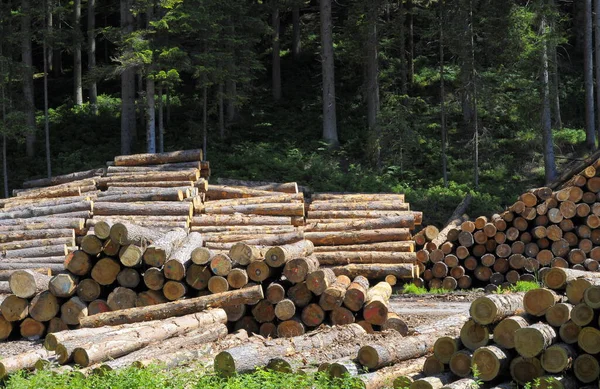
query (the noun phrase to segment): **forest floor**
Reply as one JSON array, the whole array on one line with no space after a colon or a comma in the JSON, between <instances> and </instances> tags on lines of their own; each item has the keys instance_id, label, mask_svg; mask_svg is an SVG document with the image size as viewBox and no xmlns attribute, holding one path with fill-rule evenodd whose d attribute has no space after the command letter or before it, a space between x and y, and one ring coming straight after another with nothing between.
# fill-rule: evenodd
<instances>
[{"instance_id":1,"label":"forest floor","mask_svg":"<svg viewBox=\"0 0 600 389\"><path fill-rule=\"evenodd\" d=\"M394 294L390 300L391 310L395 312L404 319L410 331L417 327L429 325L439 320L449 316L463 313L468 315L470 302L483 295L483 292L474 290L472 291L464 291L442 294L426 294L422 295L404 294ZM0 348L0 359L20 354L41 347L43 343L43 340L32 341L20 339L6 342L4 342Z\"/></svg>"}]
</instances>

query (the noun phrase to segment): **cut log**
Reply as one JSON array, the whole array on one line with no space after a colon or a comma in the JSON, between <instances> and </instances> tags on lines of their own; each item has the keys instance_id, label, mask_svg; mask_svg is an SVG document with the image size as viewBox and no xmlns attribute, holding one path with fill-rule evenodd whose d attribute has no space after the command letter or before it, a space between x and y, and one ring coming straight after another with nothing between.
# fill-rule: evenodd
<instances>
[{"instance_id":1,"label":"cut log","mask_svg":"<svg viewBox=\"0 0 600 389\"><path fill-rule=\"evenodd\" d=\"M92 269L91 273L91 277L97 282L101 285L109 285L115 282L118 275L121 269L120 264L115 260L107 257L101 259L96 263Z\"/></svg>"},{"instance_id":2,"label":"cut log","mask_svg":"<svg viewBox=\"0 0 600 389\"><path fill-rule=\"evenodd\" d=\"M274 311L275 315L278 319L284 321L289 320L294 316L296 312L296 308L293 302L289 299L283 299L275 305ZM264 300L267 301L269 300Z\"/></svg>"},{"instance_id":3,"label":"cut log","mask_svg":"<svg viewBox=\"0 0 600 389\"><path fill-rule=\"evenodd\" d=\"M227 275L227 281L232 289L238 289L244 287L248 283L249 279L248 275L246 270L241 268L233 268ZM269 299L269 289L266 290L267 299Z\"/></svg>"},{"instance_id":4,"label":"cut log","mask_svg":"<svg viewBox=\"0 0 600 389\"><path fill-rule=\"evenodd\" d=\"M188 162L196 162L202 160L202 151L198 149L196 150L187 150L171 152L159 153L138 154L130 155L116 156L114 160L115 166L136 166L153 165L169 163Z\"/></svg>"},{"instance_id":5,"label":"cut log","mask_svg":"<svg viewBox=\"0 0 600 389\"><path fill-rule=\"evenodd\" d=\"M302 308L308 305L312 300L314 296L312 292L308 288L306 282L302 282L294 285L287 290L287 295L294 303L298 308Z\"/></svg>"},{"instance_id":6,"label":"cut log","mask_svg":"<svg viewBox=\"0 0 600 389\"><path fill-rule=\"evenodd\" d=\"M75 240L71 237L62 237L64 238L42 239L37 239L21 241L17 241L3 244L0 245L0 251L8 251L39 247L56 246L62 245L73 246L75 245Z\"/></svg>"},{"instance_id":7,"label":"cut log","mask_svg":"<svg viewBox=\"0 0 600 389\"><path fill-rule=\"evenodd\" d=\"M550 373L562 373L572 368L573 362L577 356L577 352L573 346L563 343L558 343L547 348L543 353L540 359L541 360L541 364L544 370Z\"/></svg>"},{"instance_id":8,"label":"cut log","mask_svg":"<svg viewBox=\"0 0 600 389\"><path fill-rule=\"evenodd\" d=\"M35 295L43 291L48 289L48 285L51 278L50 276L41 274L30 270L18 270L11 274L9 281L9 285L12 293L21 298L31 298Z\"/></svg>"},{"instance_id":9,"label":"cut log","mask_svg":"<svg viewBox=\"0 0 600 389\"><path fill-rule=\"evenodd\" d=\"M244 266L246 266L252 262L264 259L265 250L254 245L250 245L242 242L238 242L233 245L229 250L229 254L230 258L238 264ZM200 261L199 257L196 261ZM199 252L197 255L199 256ZM193 256L194 259L194 253Z\"/></svg>"},{"instance_id":10,"label":"cut log","mask_svg":"<svg viewBox=\"0 0 600 389\"><path fill-rule=\"evenodd\" d=\"M88 274L92 269L93 264L91 259L89 255L83 251L79 250L76 250L67 254L64 261L64 268L74 274L80 276L84 276Z\"/></svg>"},{"instance_id":11,"label":"cut log","mask_svg":"<svg viewBox=\"0 0 600 389\"><path fill-rule=\"evenodd\" d=\"M163 236L154 241L151 245L147 247L144 253L144 263L148 265L148 266L159 267L163 266L173 251L175 249L185 240L187 235L184 229L176 229L171 231L170 231Z\"/></svg>"},{"instance_id":12,"label":"cut log","mask_svg":"<svg viewBox=\"0 0 600 389\"><path fill-rule=\"evenodd\" d=\"M82 301L86 302L90 302L95 300L99 298L102 293L102 288L98 282L91 278L87 278L80 281L77 286L77 295Z\"/></svg>"},{"instance_id":13,"label":"cut log","mask_svg":"<svg viewBox=\"0 0 600 389\"><path fill-rule=\"evenodd\" d=\"M523 298L523 306L526 312L531 315L536 316L544 316L549 308L553 306L558 302L560 302L560 296L555 293L549 289L541 288L528 291Z\"/></svg>"},{"instance_id":14,"label":"cut log","mask_svg":"<svg viewBox=\"0 0 600 389\"><path fill-rule=\"evenodd\" d=\"M330 223L326 223L314 221L310 219L305 227L305 231L315 232L320 231L338 231L361 230L366 230L386 228L405 228L414 229L415 225L415 213L407 213L403 215L378 218L372 218L359 220L349 219L336 219L340 221Z\"/></svg>"},{"instance_id":15,"label":"cut log","mask_svg":"<svg viewBox=\"0 0 600 389\"><path fill-rule=\"evenodd\" d=\"M582 277L590 279L600 279L600 273L595 273L570 269L560 268L552 268L545 274L543 279L544 283L548 288L557 290L565 288L568 282L576 279Z\"/></svg>"},{"instance_id":16,"label":"cut log","mask_svg":"<svg viewBox=\"0 0 600 389\"><path fill-rule=\"evenodd\" d=\"M182 201L185 197L185 192L177 188L165 188L161 191L152 191L136 193L130 193L126 192L103 196L94 200L95 204L103 202L137 202L160 201ZM107 179L113 181L112 177ZM132 177L126 177L129 179Z\"/></svg>"},{"instance_id":17,"label":"cut log","mask_svg":"<svg viewBox=\"0 0 600 389\"><path fill-rule=\"evenodd\" d=\"M176 249L165 263L163 271L167 279L175 280L178 281L184 279L186 269L191 263L191 255L194 249L203 245L203 237L198 233L192 231L185 239L182 243L181 246Z\"/></svg>"},{"instance_id":18,"label":"cut log","mask_svg":"<svg viewBox=\"0 0 600 389\"><path fill-rule=\"evenodd\" d=\"M130 288L137 288L141 280L140 273L136 269L130 268L123 268L117 276L117 281L121 287Z\"/></svg>"},{"instance_id":19,"label":"cut log","mask_svg":"<svg viewBox=\"0 0 600 389\"><path fill-rule=\"evenodd\" d=\"M331 285L336 281L336 276L333 271L333 270L325 268L326 269L318 269L308 273L306 277L306 285L309 291L319 296Z\"/></svg>"},{"instance_id":20,"label":"cut log","mask_svg":"<svg viewBox=\"0 0 600 389\"><path fill-rule=\"evenodd\" d=\"M343 302L344 306L354 312L357 312L361 310L367 297L367 292L369 288L369 283L368 279L362 276L356 276L346 291Z\"/></svg>"},{"instance_id":21,"label":"cut log","mask_svg":"<svg viewBox=\"0 0 600 389\"><path fill-rule=\"evenodd\" d=\"M577 379L583 383L591 383L597 380L600 375L600 366L595 356L587 354L580 354L575 360L573 364L573 371Z\"/></svg>"},{"instance_id":22,"label":"cut log","mask_svg":"<svg viewBox=\"0 0 600 389\"><path fill-rule=\"evenodd\" d=\"M307 257L303 257L295 258L285 263L283 270L284 275L291 283L298 283L307 280L311 284L314 282L319 282L321 274L318 273L319 263L317 258L313 256L309 256ZM314 281L311 277L309 281L309 276L316 272L317 272L312 278L317 277ZM330 277L331 272L328 272ZM314 287L318 289L318 286Z\"/></svg>"},{"instance_id":23,"label":"cut log","mask_svg":"<svg viewBox=\"0 0 600 389\"><path fill-rule=\"evenodd\" d=\"M505 351L498 347L493 345L479 348L473 352L472 364L477 366L479 373L478 378L485 382L491 381L497 377L509 367L510 358Z\"/></svg>"},{"instance_id":24,"label":"cut log","mask_svg":"<svg viewBox=\"0 0 600 389\"><path fill-rule=\"evenodd\" d=\"M167 299L167 300L172 301L177 300L183 297L187 292L187 287L185 283L179 281L169 280L164 285L162 290L163 294Z\"/></svg>"},{"instance_id":25,"label":"cut log","mask_svg":"<svg viewBox=\"0 0 600 389\"><path fill-rule=\"evenodd\" d=\"M132 308L136 306L136 302L137 294L131 289L123 287L117 287L108 295L107 302L108 305L113 311L123 309Z\"/></svg>"},{"instance_id":26,"label":"cut log","mask_svg":"<svg viewBox=\"0 0 600 389\"><path fill-rule=\"evenodd\" d=\"M378 242L397 241L403 241L410 240L411 236L409 229L403 228L391 228L389 229L369 230L337 232L338 231L328 232L306 232L304 235L305 239L310 240L315 246L332 245L359 244Z\"/></svg>"},{"instance_id":27,"label":"cut log","mask_svg":"<svg viewBox=\"0 0 600 389\"><path fill-rule=\"evenodd\" d=\"M324 253L318 252L314 254L321 265L333 265L356 264L384 264L413 263L417 261L416 253L412 252L365 252L351 251L349 252L343 251L337 252L328 252Z\"/></svg>"},{"instance_id":28,"label":"cut log","mask_svg":"<svg viewBox=\"0 0 600 389\"><path fill-rule=\"evenodd\" d=\"M351 280L346 276L341 276L336 277L336 281L323 291L324 292L320 295L319 304L323 309L325 311L330 311L337 307L341 306L347 289L351 283Z\"/></svg>"},{"instance_id":29,"label":"cut log","mask_svg":"<svg viewBox=\"0 0 600 389\"><path fill-rule=\"evenodd\" d=\"M59 274L51 278L48 283L48 290L55 296L61 298L69 298L75 293L77 289L78 277L72 274L68 273L62 273L64 274Z\"/></svg>"},{"instance_id":30,"label":"cut log","mask_svg":"<svg viewBox=\"0 0 600 389\"><path fill-rule=\"evenodd\" d=\"M225 376L230 376L236 373L242 373L252 371L258 367L266 366L271 358L280 356L289 355L289 349L299 352L325 347L332 344L342 343L355 338L364 334L366 332L361 327L355 324L351 324L347 326L336 327L312 333L310 336L304 336L274 340L274 344L254 343L232 348L217 354L214 361L215 372Z\"/></svg>"},{"instance_id":31,"label":"cut log","mask_svg":"<svg viewBox=\"0 0 600 389\"><path fill-rule=\"evenodd\" d=\"M193 204L185 202L153 201L148 201L146 202L123 203L119 202L102 202L94 203L93 215L108 215L112 216L123 215L157 215L166 216L170 215L179 216L186 216L191 217L193 214ZM151 240L150 236L146 238Z\"/></svg>"},{"instance_id":32,"label":"cut log","mask_svg":"<svg viewBox=\"0 0 600 389\"><path fill-rule=\"evenodd\" d=\"M0 234L0 243L4 243L16 241L20 241L36 239L42 239L61 238L65 237L74 238L75 235L73 229L66 229L58 228L56 229L32 230L12 231L5 233Z\"/></svg>"},{"instance_id":33,"label":"cut log","mask_svg":"<svg viewBox=\"0 0 600 389\"><path fill-rule=\"evenodd\" d=\"M44 358L48 358L50 355L48 351L44 349L39 349L30 351L14 356L10 358L5 358L0 361L0 378L4 378L10 374L15 372L19 370L30 370L34 368L35 364L39 359Z\"/></svg>"},{"instance_id":34,"label":"cut log","mask_svg":"<svg viewBox=\"0 0 600 389\"><path fill-rule=\"evenodd\" d=\"M147 307L127 309L116 312L109 312L87 317L81 321L81 327L96 327L104 325L116 325L126 323L134 323L152 320L158 320L174 316L180 316L200 311L209 307L217 307L242 304L248 304L264 297L261 286L256 286L250 287L217 294L160 304Z\"/></svg>"},{"instance_id":35,"label":"cut log","mask_svg":"<svg viewBox=\"0 0 600 389\"><path fill-rule=\"evenodd\" d=\"M73 297L63 304L60 309L61 311L61 318L66 324L71 325L79 325L81 321L88 316L87 304L81 300L77 297Z\"/></svg>"},{"instance_id":36,"label":"cut log","mask_svg":"<svg viewBox=\"0 0 600 389\"><path fill-rule=\"evenodd\" d=\"M132 244L140 246L144 246L149 242L157 241L163 234L154 230L136 225L131 223L114 223L110 230L110 238L112 241L121 245L127 245Z\"/></svg>"},{"instance_id":37,"label":"cut log","mask_svg":"<svg viewBox=\"0 0 600 389\"><path fill-rule=\"evenodd\" d=\"M210 264L209 266L214 275L226 277L231 271L233 267L233 263L230 257L226 254L217 254L211 258Z\"/></svg>"},{"instance_id":38,"label":"cut log","mask_svg":"<svg viewBox=\"0 0 600 389\"><path fill-rule=\"evenodd\" d=\"M288 262L295 258L309 256L313 253L314 247L313 243L308 240L300 240L298 242L286 245L273 247L267 250L265 254L265 260L268 265L275 268L284 266Z\"/></svg>"},{"instance_id":39,"label":"cut log","mask_svg":"<svg viewBox=\"0 0 600 389\"><path fill-rule=\"evenodd\" d=\"M537 323L527 327L516 330L514 335L515 349L520 355L526 358L531 358L539 355L547 348L557 341L557 333L552 327L544 323Z\"/></svg>"},{"instance_id":40,"label":"cut log","mask_svg":"<svg viewBox=\"0 0 600 389\"><path fill-rule=\"evenodd\" d=\"M197 290L205 290L208 286L208 282L212 275L208 267L194 264L192 264L186 271L186 281L188 285ZM156 270L156 278L160 277L158 273L162 274L161 270ZM147 270L143 278L146 278ZM164 283L164 276L163 279L160 283ZM158 287L158 283L157 283L153 286ZM150 289L158 290L158 288L152 288Z\"/></svg>"},{"instance_id":41,"label":"cut log","mask_svg":"<svg viewBox=\"0 0 600 389\"><path fill-rule=\"evenodd\" d=\"M273 272L272 268L267 265L265 261L254 261L248 265L247 269L247 273L250 280L257 282L262 282L266 280L271 276Z\"/></svg>"},{"instance_id":42,"label":"cut log","mask_svg":"<svg viewBox=\"0 0 600 389\"><path fill-rule=\"evenodd\" d=\"M209 280L208 279L207 287L209 292L214 294L217 293L221 293L225 292L229 290L229 285L226 279L226 278L219 276L211 276Z\"/></svg>"},{"instance_id":43,"label":"cut log","mask_svg":"<svg viewBox=\"0 0 600 389\"><path fill-rule=\"evenodd\" d=\"M523 302L523 294L509 294L507 295L490 295L478 298L472 302L470 309L470 313L473 320L482 325L486 325L496 323L509 316L516 315L524 311Z\"/></svg>"},{"instance_id":44,"label":"cut log","mask_svg":"<svg viewBox=\"0 0 600 389\"><path fill-rule=\"evenodd\" d=\"M345 275L351 278L354 278L360 275L372 280L382 279L391 274L397 277L397 279L413 279L418 273L418 268L417 268L411 264L350 264L350 265L330 267L336 275Z\"/></svg>"},{"instance_id":45,"label":"cut log","mask_svg":"<svg viewBox=\"0 0 600 389\"><path fill-rule=\"evenodd\" d=\"M523 385L533 382L543 376L545 373L540 361L538 358L525 358L520 356L513 359L510 363L510 370L511 376L516 383Z\"/></svg>"},{"instance_id":46,"label":"cut log","mask_svg":"<svg viewBox=\"0 0 600 389\"><path fill-rule=\"evenodd\" d=\"M490 340L490 332L488 328L475 322L474 320L470 319L463 325L460 331L460 338L463 345L467 348L473 351L488 344Z\"/></svg>"},{"instance_id":47,"label":"cut log","mask_svg":"<svg viewBox=\"0 0 600 389\"><path fill-rule=\"evenodd\" d=\"M386 282L381 282L369 289L363 310L363 316L366 321L374 325L383 325L387 317L389 302L392 292L391 286Z\"/></svg>"}]
</instances>

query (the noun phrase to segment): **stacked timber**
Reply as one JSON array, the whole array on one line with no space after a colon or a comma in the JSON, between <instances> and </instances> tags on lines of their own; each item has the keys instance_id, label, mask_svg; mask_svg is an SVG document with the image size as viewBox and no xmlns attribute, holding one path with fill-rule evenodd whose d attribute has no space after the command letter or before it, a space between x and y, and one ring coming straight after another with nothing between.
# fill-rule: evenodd
<instances>
[{"instance_id":1,"label":"stacked timber","mask_svg":"<svg viewBox=\"0 0 600 389\"><path fill-rule=\"evenodd\" d=\"M432 288L464 289L474 286L481 286L493 290L499 286L513 284L520 280L532 281L540 268L559 267L596 272L600 267L600 178L596 174L595 166L589 166L575 176L561 189L554 191L549 187L533 189L521 195L518 200L505 211L490 218L481 215L473 221L461 219L462 213L455 213L448 228L441 233L433 226L428 226L415 236L415 241L423 248L416 253L423 274L417 282Z\"/></svg>"},{"instance_id":2,"label":"stacked timber","mask_svg":"<svg viewBox=\"0 0 600 389\"><path fill-rule=\"evenodd\" d=\"M315 256L322 266L331 267L337 275L345 275L351 277L361 275L371 279L387 279L394 284L393 277L406 278L402 270L405 264L412 264L416 262L415 244L412 238L411 231L422 222L422 212L412 212L403 194L356 194L334 193L317 193L312 195L310 203L307 208L307 217L304 229L304 237L315 245Z\"/></svg>"},{"instance_id":3,"label":"stacked timber","mask_svg":"<svg viewBox=\"0 0 600 389\"><path fill-rule=\"evenodd\" d=\"M600 325L595 318L600 307L600 274L564 268L553 268L544 275L545 288L535 289L523 294L491 294L473 301L470 308L471 318L465 323L457 337L439 337L434 346L434 355L423 365L424 382L436 381L442 385L433 387L455 388L480 387L476 386L459 386L476 379L488 386L493 382L513 382L525 386L540 382L540 388L581 388L591 384L597 385L600 373L597 355L600 351ZM424 387L416 379L410 388ZM477 377L471 376L476 369Z\"/></svg>"}]
</instances>

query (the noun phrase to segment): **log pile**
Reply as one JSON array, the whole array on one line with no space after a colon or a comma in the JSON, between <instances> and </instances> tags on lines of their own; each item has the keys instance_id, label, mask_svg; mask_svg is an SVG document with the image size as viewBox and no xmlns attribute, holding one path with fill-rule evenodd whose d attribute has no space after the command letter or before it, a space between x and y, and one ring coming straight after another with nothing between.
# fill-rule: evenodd
<instances>
[{"instance_id":1,"label":"log pile","mask_svg":"<svg viewBox=\"0 0 600 389\"><path fill-rule=\"evenodd\" d=\"M475 378L486 384L512 381L520 385L532 384L536 381L541 381L541 387L578 388L597 383L600 373L597 356L600 351L600 325L594 318L597 310L600 306L600 274L564 268L553 268L544 275L545 288L535 289L526 293L510 294L491 294L474 300L470 308L471 318L464 324L458 337L439 337L434 344L434 355L423 365L424 381L437 381L442 384L434 387L455 388L480 387L464 385L473 382ZM423 382L416 380L410 387L422 387ZM477 370L477 377L472 376Z\"/></svg>"},{"instance_id":2,"label":"log pile","mask_svg":"<svg viewBox=\"0 0 600 389\"><path fill-rule=\"evenodd\" d=\"M465 208L459 207L449 222L449 226L440 232L434 225L427 227L413 237L420 248L416 254L420 267L421 276L416 283L432 288L466 289L472 286L486 287L490 291L500 286L508 286L520 280L533 281L537 272L542 268L558 267L596 272L600 267L600 177L596 177L596 168L592 164L573 177L560 189L554 191L548 187L533 189L521 195L517 201L505 211L489 218L482 216L472 221L462 217Z\"/></svg>"}]
</instances>

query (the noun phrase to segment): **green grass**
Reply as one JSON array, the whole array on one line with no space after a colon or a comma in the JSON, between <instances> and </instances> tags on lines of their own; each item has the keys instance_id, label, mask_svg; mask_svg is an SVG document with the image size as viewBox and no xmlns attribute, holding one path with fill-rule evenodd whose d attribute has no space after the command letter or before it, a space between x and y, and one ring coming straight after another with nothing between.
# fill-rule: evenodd
<instances>
[{"instance_id":1,"label":"green grass","mask_svg":"<svg viewBox=\"0 0 600 389\"><path fill-rule=\"evenodd\" d=\"M166 370L155 366L144 369L130 368L117 371L110 371L100 375L95 375L85 378L78 374L68 373L57 374L50 371L38 371L34 373L20 372L11 376L6 382L6 389L143 389L280 389L288 388L303 389L357 389L363 387L358 380L350 377L341 379L331 380L322 373L316 374L298 375L259 370L252 374L239 375L229 378L224 378L211 374L205 374L202 367L191 367Z\"/></svg>"},{"instance_id":2,"label":"green grass","mask_svg":"<svg viewBox=\"0 0 600 389\"><path fill-rule=\"evenodd\" d=\"M409 283L403 286L401 293L404 294L412 294L416 295L431 294L444 294L452 292L442 288L435 288L428 290L427 288L423 287L416 286L415 284Z\"/></svg>"},{"instance_id":3,"label":"green grass","mask_svg":"<svg viewBox=\"0 0 600 389\"><path fill-rule=\"evenodd\" d=\"M511 287L505 288L499 288L495 293L501 294L506 293L525 292L536 289L540 288L542 286L538 282L532 281L519 281L514 285L509 286Z\"/></svg>"}]
</instances>

